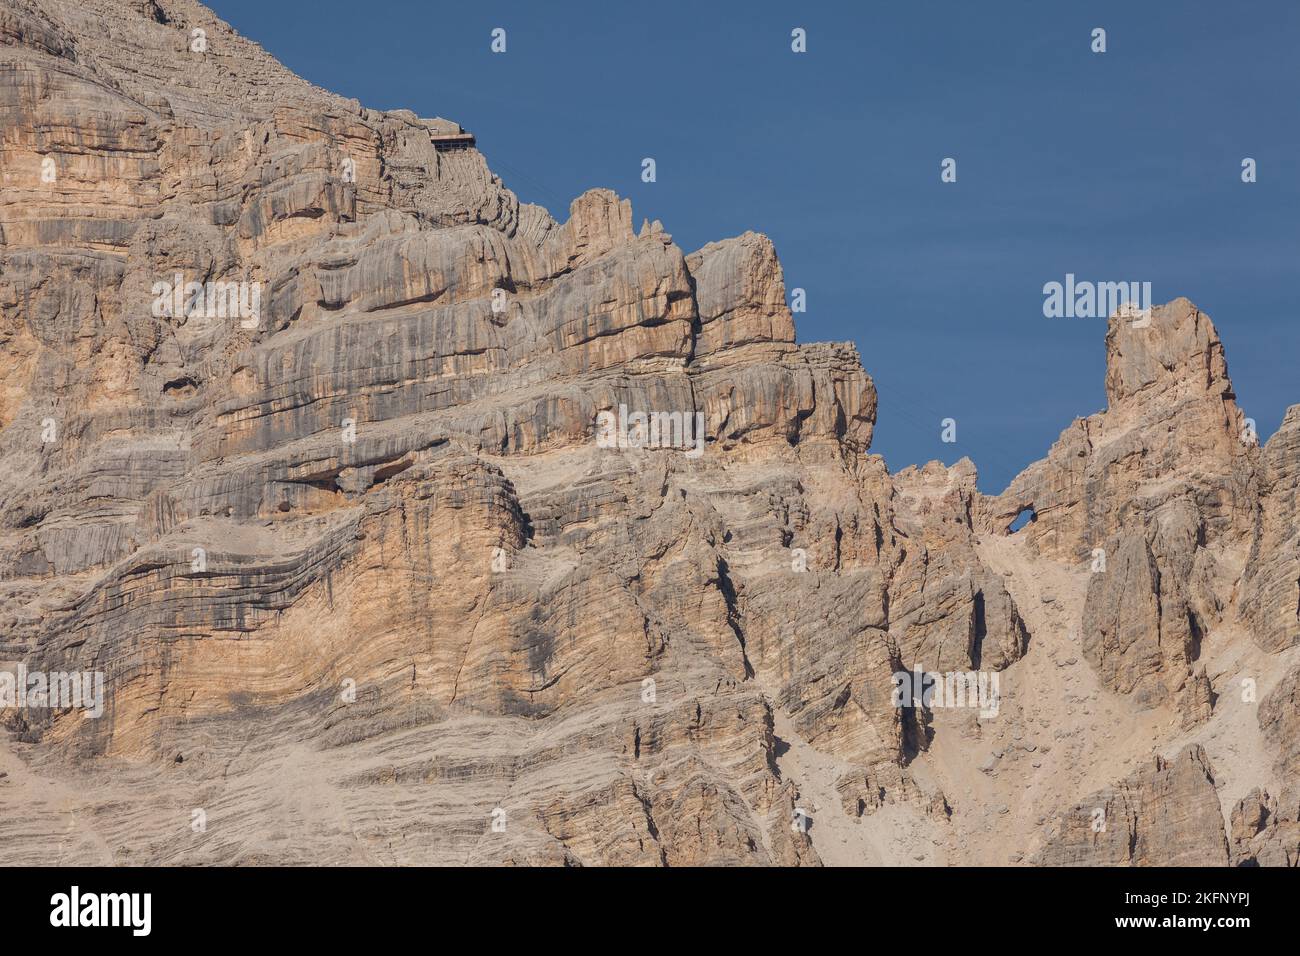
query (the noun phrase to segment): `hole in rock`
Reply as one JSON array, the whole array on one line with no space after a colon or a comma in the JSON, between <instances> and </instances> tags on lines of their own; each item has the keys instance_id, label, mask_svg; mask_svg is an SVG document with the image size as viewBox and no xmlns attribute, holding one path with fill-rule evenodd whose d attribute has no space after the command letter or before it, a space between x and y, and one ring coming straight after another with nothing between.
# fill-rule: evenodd
<instances>
[{"instance_id":1,"label":"hole in rock","mask_svg":"<svg viewBox=\"0 0 1300 956\"><path fill-rule=\"evenodd\" d=\"M184 376L167 382L163 385L163 393L167 395L180 396L186 396L192 394L197 388L197 382L192 378L188 376Z\"/></svg>"},{"instance_id":2,"label":"hole in rock","mask_svg":"<svg viewBox=\"0 0 1300 956\"><path fill-rule=\"evenodd\" d=\"M1008 527L1008 533L1016 533L1030 523L1037 520L1036 513L1032 507L1024 507L1017 515Z\"/></svg>"}]
</instances>

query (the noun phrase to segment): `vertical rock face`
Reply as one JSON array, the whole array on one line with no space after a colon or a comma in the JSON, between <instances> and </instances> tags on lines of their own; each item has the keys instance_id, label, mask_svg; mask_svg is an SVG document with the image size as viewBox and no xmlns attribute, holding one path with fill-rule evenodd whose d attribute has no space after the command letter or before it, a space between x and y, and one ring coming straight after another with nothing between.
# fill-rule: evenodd
<instances>
[{"instance_id":1,"label":"vertical rock face","mask_svg":"<svg viewBox=\"0 0 1300 956\"><path fill-rule=\"evenodd\" d=\"M1148 704L1179 697L1189 685L1205 634L1219 623L1256 525L1259 502L1259 456L1251 428L1236 405L1221 342L1209 318L1183 298L1139 316L1112 315L1107 334L1107 411L1073 423L1044 459L1025 470L1000 497L985 499L982 525L996 531L1028 509L1034 518L1020 533L1035 553L1092 569L1083 614L1081 647L1108 687Z\"/></svg>"},{"instance_id":2,"label":"vertical rock face","mask_svg":"<svg viewBox=\"0 0 1300 956\"><path fill-rule=\"evenodd\" d=\"M1083 747L1054 700L1089 700L1035 668L1061 644L1059 608L1107 704L1150 724L1153 767L1106 792L1116 826L1103 841L1085 837L1058 810L1121 774L1107 737L1091 737L1063 789L1041 793L987 767L990 806L1027 792L1015 838L1047 862L1228 862L1210 754L1183 739L1218 720L1216 679L1203 657L1249 628L1262 658L1259 739L1293 781L1284 655L1295 639L1297 406L1262 452L1246 441L1214 326L1185 299L1157 309L1144 329L1113 318L1107 339L1109 410L1076 423L1000 497L981 496L970 461L889 471L871 449L877 394L852 344L797 344L780 264L768 238L751 232L685 254L657 222L636 230L629 202L598 188L576 198L564 223L516 198L449 121L367 109L308 85L190 0L0 0L0 659L8 670L103 675L102 716L30 701L2 709L0 829L16 860L39 860L46 834L66 834L67 862L785 864L975 861L985 825L964 773L1000 721L998 699L951 700L964 678L1001 678L1023 754L1026 732ZM1287 862L1285 812L1262 788L1232 821L1233 858ZM939 695L898 684L910 672L939 675ZM1061 831L1052 838L1026 821L1051 814ZM1006 528L1026 508L1036 520L1013 536ZM1042 594L1049 578L1080 593Z\"/></svg>"},{"instance_id":3,"label":"vertical rock face","mask_svg":"<svg viewBox=\"0 0 1300 956\"><path fill-rule=\"evenodd\" d=\"M902 470L895 478L898 526L912 544L896 573L891 594L891 630L909 660L923 660L935 671L1001 670L1019 659L1026 649L1027 636L1015 604L1007 592L1002 578L983 566L977 554L969 516L977 496L975 468L967 458L948 470L936 464Z\"/></svg>"},{"instance_id":4,"label":"vertical rock face","mask_svg":"<svg viewBox=\"0 0 1300 956\"><path fill-rule=\"evenodd\" d=\"M1151 766L1124 779L1113 788L1093 794L1071 810L1042 851L1037 863L1052 865L1218 866L1229 863L1227 839L1211 768L1201 747L1190 747L1172 760L1158 759Z\"/></svg>"},{"instance_id":5,"label":"vertical rock face","mask_svg":"<svg viewBox=\"0 0 1300 956\"><path fill-rule=\"evenodd\" d=\"M1258 724L1269 751L1274 757L1273 776L1278 789L1272 794L1265 788L1254 788L1234 806L1231 816L1230 831L1234 863L1240 866L1300 866L1300 665L1287 672L1268 695L1259 703Z\"/></svg>"},{"instance_id":6,"label":"vertical rock face","mask_svg":"<svg viewBox=\"0 0 1300 956\"><path fill-rule=\"evenodd\" d=\"M1250 553L1242 583L1242 610L1259 645L1272 652L1300 644L1300 404L1289 408L1281 426L1263 448L1260 466L1261 497Z\"/></svg>"},{"instance_id":7,"label":"vertical rock face","mask_svg":"<svg viewBox=\"0 0 1300 956\"><path fill-rule=\"evenodd\" d=\"M736 239L710 243L688 257L687 263L694 282L700 328L695 341L694 359L700 363L725 364L727 352L749 345L794 344L795 334L791 313L785 302L783 273L772 244L766 237L750 232Z\"/></svg>"},{"instance_id":8,"label":"vertical rock face","mask_svg":"<svg viewBox=\"0 0 1300 956\"><path fill-rule=\"evenodd\" d=\"M1194 506L1185 498L1162 505L1145 529L1121 533L1107 539L1107 572L1090 575L1082 625L1082 646L1085 657L1098 671L1106 685L1147 705L1184 690L1199 652L1207 614L1197 600L1212 604L1211 615L1219 610L1212 584L1207 581L1199 541L1203 526Z\"/></svg>"}]
</instances>

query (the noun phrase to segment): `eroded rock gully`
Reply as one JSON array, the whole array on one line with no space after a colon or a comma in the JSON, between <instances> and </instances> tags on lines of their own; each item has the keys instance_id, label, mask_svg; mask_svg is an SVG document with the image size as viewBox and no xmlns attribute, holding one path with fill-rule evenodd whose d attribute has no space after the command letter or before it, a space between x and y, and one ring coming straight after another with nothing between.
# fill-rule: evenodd
<instances>
[{"instance_id":1,"label":"eroded rock gully","mask_svg":"<svg viewBox=\"0 0 1300 956\"><path fill-rule=\"evenodd\" d=\"M123 863L1185 863L1297 862L1300 405L1262 449L1249 441L1214 325L1186 299L1156 308L1146 328L1115 317L1106 336L1108 409L1077 421L999 497L981 495L970 461L890 472L870 450L877 396L852 344L798 344L773 244L754 232L685 254L658 223L635 227L629 203L602 189L577 197L566 223L516 199L475 148L441 148L448 122L368 109L310 86L191 0L4 0L0 5L0 653L11 669L104 673L103 716L31 706L7 708L0 757L0 823L9 861ZM704 416L705 454L693 459L674 447L601 447L596 416L620 409ZM1002 694L995 716L960 707L896 706L892 673L995 671ZM1008 526L1028 508L1035 519L1014 535Z\"/></svg>"}]
</instances>

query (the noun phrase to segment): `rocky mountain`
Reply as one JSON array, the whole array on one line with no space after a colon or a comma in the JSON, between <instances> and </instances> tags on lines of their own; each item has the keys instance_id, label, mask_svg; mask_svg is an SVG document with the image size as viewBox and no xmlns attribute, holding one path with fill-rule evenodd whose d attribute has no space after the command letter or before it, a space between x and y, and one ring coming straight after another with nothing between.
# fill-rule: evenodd
<instances>
[{"instance_id":1,"label":"rocky mountain","mask_svg":"<svg viewBox=\"0 0 1300 956\"><path fill-rule=\"evenodd\" d=\"M455 122L373 110L310 86L192 0L0 0L0 659L12 675L101 675L103 713L19 693L0 713L0 828L12 863L816 864L1297 864L1300 840L1300 404L1262 448L1238 406L1211 318L1184 299L1108 323L1106 410L1078 420L998 497L980 494L970 461L890 471L871 449L877 394L853 344L798 343L773 243L754 232L686 252L607 189L578 196L565 223L517 199Z\"/></svg>"}]
</instances>

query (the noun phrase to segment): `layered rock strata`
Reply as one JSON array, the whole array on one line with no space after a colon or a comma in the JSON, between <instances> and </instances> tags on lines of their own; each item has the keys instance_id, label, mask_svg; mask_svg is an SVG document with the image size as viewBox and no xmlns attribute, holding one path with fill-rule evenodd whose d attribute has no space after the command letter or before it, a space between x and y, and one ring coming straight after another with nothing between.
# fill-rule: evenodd
<instances>
[{"instance_id":1,"label":"layered rock strata","mask_svg":"<svg viewBox=\"0 0 1300 956\"><path fill-rule=\"evenodd\" d=\"M1186 299L1156 309L1144 325L1115 316L1106 335L1108 410L1077 421L999 497L980 494L971 462L890 471L871 450L877 394L852 344L798 344L773 243L753 232L684 253L657 222L635 227L630 204L603 189L576 198L564 223L515 197L475 148L445 148L449 121L368 109L310 86L191 0L3 0L0 20L0 655L12 671L103 675L102 716L32 702L7 708L0 757L0 830L20 861L157 863L761 864L987 862L998 831L982 814L1016 791L1020 856L1051 864L1295 862L1297 590L1299 405L1261 450L1235 401L1215 327ZM1251 734L1269 767L1227 806L1213 766L1230 681L1254 680L1261 702ZM1117 741L1058 709L1076 677L1144 734ZM1050 738L1078 756L1040 792L1010 755L1045 753ZM1003 696L952 702L953 675L979 677ZM939 674L939 696L899 694L899 674ZM1112 824L1103 839L1079 828L1078 809L1099 802ZM1118 761L1135 742L1149 768L1132 774ZM974 766L991 740L999 755L986 770ZM1042 594L1047 579L1074 593Z\"/></svg>"}]
</instances>

